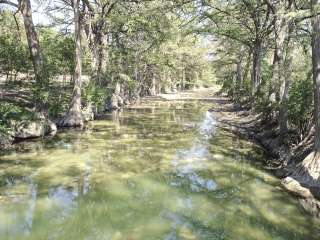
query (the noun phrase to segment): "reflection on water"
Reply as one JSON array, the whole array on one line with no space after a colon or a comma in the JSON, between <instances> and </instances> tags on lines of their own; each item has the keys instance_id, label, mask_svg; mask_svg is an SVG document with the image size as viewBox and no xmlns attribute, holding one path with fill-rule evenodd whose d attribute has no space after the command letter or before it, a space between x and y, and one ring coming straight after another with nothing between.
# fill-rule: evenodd
<instances>
[{"instance_id":1,"label":"reflection on water","mask_svg":"<svg viewBox=\"0 0 320 240\"><path fill-rule=\"evenodd\" d=\"M208 110L205 114L204 120L200 123L199 131L201 135L208 139L209 138L214 134L215 127L214 126L216 123L212 115Z\"/></svg>"},{"instance_id":2,"label":"reflection on water","mask_svg":"<svg viewBox=\"0 0 320 240\"><path fill-rule=\"evenodd\" d=\"M20 144L22 152L14 152L0 157L0 239L164 239L168 240L183 239L260 239L264 240L279 239L320 239L319 222L303 211L298 202L278 188L278 181L262 169L261 162L265 158L259 149L217 125L213 113L208 112L209 103L191 102L187 103L181 102L171 103L158 101L145 102L139 107L111 113L102 120L94 122L85 131L67 130L50 139Z\"/></svg>"},{"instance_id":3,"label":"reflection on water","mask_svg":"<svg viewBox=\"0 0 320 240\"><path fill-rule=\"evenodd\" d=\"M202 162L211 157L206 145L208 143L205 141L201 141L202 138L206 140L214 136L215 126L215 121L211 113L207 111L205 114L204 118L199 124L198 130L199 134L193 141L190 148L186 149L177 150L176 157L172 160L172 164L176 169L176 176L179 177L176 181L171 182L171 186L180 186L184 183L187 183L190 190L198 192L205 190L212 191L216 189L217 185L213 179L206 179L200 176L197 172L201 169L206 169Z\"/></svg>"}]
</instances>

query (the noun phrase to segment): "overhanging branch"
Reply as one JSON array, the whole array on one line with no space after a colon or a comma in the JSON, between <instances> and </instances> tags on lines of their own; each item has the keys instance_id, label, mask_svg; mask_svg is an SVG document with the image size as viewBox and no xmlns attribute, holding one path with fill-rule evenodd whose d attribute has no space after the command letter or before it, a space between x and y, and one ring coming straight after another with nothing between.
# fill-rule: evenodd
<instances>
[{"instance_id":1,"label":"overhanging branch","mask_svg":"<svg viewBox=\"0 0 320 240\"><path fill-rule=\"evenodd\" d=\"M0 4L6 4L14 7L19 8L18 4L14 3L10 1L4 0L0 0Z\"/></svg>"}]
</instances>

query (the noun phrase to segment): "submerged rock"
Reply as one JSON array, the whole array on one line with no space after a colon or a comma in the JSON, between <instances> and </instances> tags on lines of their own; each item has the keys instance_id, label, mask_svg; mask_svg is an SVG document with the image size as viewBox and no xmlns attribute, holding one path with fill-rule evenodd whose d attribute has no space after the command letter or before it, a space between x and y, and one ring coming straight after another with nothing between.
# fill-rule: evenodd
<instances>
[{"instance_id":1,"label":"submerged rock","mask_svg":"<svg viewBox=\"0 0 320 240\"><path fill-rule=\"evenodd\" d=\"M284 186L286 190L298 196L305 198L313 198L313 195L309 188L304 187L300 182L295 179L291 177L287 177L281 181L282 185Z\"/></svg>"},{"instance_id":2,"label":"submerged rock","mask_svg":"<svg viewBox=\"0 0 320 240\"><path fill-rule=\"evenodd\" d=\"M16 139L25 139L41 137L47 135L53 135L56 133L57 129L56 124L54 123L50 120L48 119L44 119L46 120L30 121L26 121L22 122L18 125L13 133L12 137Z\"/></svg>"}]
</instances>

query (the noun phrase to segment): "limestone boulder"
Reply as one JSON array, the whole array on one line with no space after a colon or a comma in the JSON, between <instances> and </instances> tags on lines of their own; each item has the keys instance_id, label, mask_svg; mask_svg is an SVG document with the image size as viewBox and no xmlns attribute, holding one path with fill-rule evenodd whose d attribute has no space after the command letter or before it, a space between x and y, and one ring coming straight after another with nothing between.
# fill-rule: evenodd
<instances>
[{"instance_id":1,"label":"limestone boulder","mask_svg":"<svg viewBox=\"0 0 320 240\"><path fill-rule=\"evenodd\" d=\"M33 138L42 137L46 135L53 135L56 133L57 129L57 125L48 119L44 119L46 120L30 121L24 121L18 124L16 127L12 137L16 139L26 139Z\"/></svg>"}]
</instances>

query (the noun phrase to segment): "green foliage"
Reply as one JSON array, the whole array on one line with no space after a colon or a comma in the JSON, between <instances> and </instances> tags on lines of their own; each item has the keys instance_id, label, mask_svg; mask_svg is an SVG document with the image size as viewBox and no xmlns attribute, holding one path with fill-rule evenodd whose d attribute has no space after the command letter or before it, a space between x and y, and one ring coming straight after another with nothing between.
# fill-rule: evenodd
<instances>
[{"instance_id":1,"label":"green foliage","mask_svg":"<svg viewBox=\"0 0 320 240\"><path fill-rule=\"evenodd\" d=\"M234 73L232 72L227 72L223 75L225 76L220 75L218 80L217 83L220 84L222 88L221 89L222 91L228 94L228 96L232 97L233 95Z\"/></svg>"},{"instance_id":2,"label":"green foliage","mask_svg":"<svg viewBox=\"0 0 320 240\"><path fill-rule=\"evenodd\" d=\"M309 78L298 80L293 82L289 97L289 120L301 134L305 134L308 130L307 128L310 123L312 119L313 105L313 88L312 81L309 74Z\"/></svg>"},{"instance_id":3,"label":"green foliage","mask_svg":"<svg viewBox=\"0 0 320 240\"><path fill-rule=\"evenodd\" d=\"M53 76L67 74L72 74L74 67L74 52L75 48L74 43L72 36L65 36L52 29L44 28L40 30L40 43L42 47L42 54L43 52L45 66L44 67L46 72L48 76Z\"/></svg>"},{"instance_id":4,"label":"green foliage","mask_svg":"<svg viewBox=\"0 0 320 240\"><path fill-rule=\"evenodd\" d=\"M131 93L135 90L136 86L137 83L128 75L121 73L120 75L119 73L120 83L122 84L127 87L127 88L129 92L130 93Z\"/></svg>"},{"instance_id":5,"label":"green foliage","mask_svg":"<svg viewBox=\"0 0 320 240\"><path fill-rule=\"evenodd\" d=\"M86 104L93 103L99 109L104 107L105 101L109 96L108 92L106 88L103 88L95 83L94 81L90 81L83 89L82 92L83 100L85 103Z\"/></svg>"},{"instance_id":6,"label":"green foliage","mask_svg":"<svg viewBox=\"0 0 320 240\"><path fill-rule=\"evenodd\" d=\"M222 90L232 96L241 96L236 100L249 100L247 105L263 119L275 124L275 131L283 135L281 137L291 136L287 130L295 136L291 139L304 138L312 126L313 101L313 90L311 78L312 67L311 58L311 19L299 18L308 12L305 2L297 1L297 5L304 3L304 10L299 10L295 6L279 1L272 2L258 1L232 1L227 3L223 1L209 0L202 3L209 8L204 8L203 14L200 14L199 22L201 26L197 28L198 32L213 36L215 44L213 67L218 81L222 86ZM242 80L240 84L235 81L240 70ZM278 28L278 22L285 24ZM272 7L275 12L269 12ZM283 16L290 16L284 19Z\"/></svg>"},{"instance_id":7,"label":"green foliage","mask_svg":"<svg viewBox=\"0 0 320 240\"><path fill-rule=\"evenodd\" d=\"M155 87L157 91L180 88L187 89L197 86L209 86L213 80L209 56L210 47L204 43L204 38L189 33L189 28L182 27L186 21L185 16L174 7L175 1L168 1L159 0L155 1L116 1L108 13L100 14L107 9L94 2L90 3L94 12L89 14L82 12L84 25L81 42L82 74L91 80L82 82L82 101L84 105L91 103L101 108L114 92L115 86L119 83L121 97L125 100L138 95L143 96L150 93L150 88ZM0 72L15 72L21 80L24 72L29 72L30 81L21 83L21 89L30 93L28 97L29 103L40 103L49 109L49 117L56 118L69 109L68 108L72 94L72 82L68 86L65 80L73 75L75 64L74 60L75 54L74 34L67 31L61 32L50 26L36 26L43 58L43 63L40 81L35 82L33 78L33 69L30 59L30 55L22 18L18 17L19 28L17 28L11 11L0 12L0 18L2 34L0 38ZM178 4L189 17L193 10L193 3ZM65 19L56 18L52 18L53 25L58 26L65 23ZM106 39L95 39L99 34L105 35ZM95 63L103 54L104 58L93 67ZM73 11L66 10L65 17ZM54 16L54 12L50 12L50 16ZM93 31L89 34L89 27ZM89 17L91 21L87 21Z\"/></svg>"},{"instance_id":8,"label":"green foliage","mask_svg":"<svg viewBox=\"0 0 320 240\"><path fill-rule=\"evenodd\" d=\"M268 94L268 92L270 85L270 80L272 79L273 71L273 65L268 63L267 59L265 58L264 57L261 66L261 79L260 92L262 92L264 94Z\"/></svg>"},{"instance_id":9,"label":"green foliage","mask_svg":"<svg viewBox=\"0 0 320 240\"><path fill-rule=\"evenodd\" d=\"M17 72L24 73L31 68L31 62L29 58L29 51L24 36L24 32L20 32L17 30L17 26L11 13L6 11L2 11L4 12L0 12L0 33L1 31L0 38L0 71L9 77L12 73L16 78Z\"/></svg>"},{"instance_id":10,"label":"green foliage","mask_svg":"<svg viewBox=\"0 0 320 240\"><path fill-rule=\"evenodd\" d=\"M24 108L11 103L3 102L1 102L0 107L0 134L7 134L14 123L15 122L23 121L24 120L28 120L32 118L33 114Z\"/></svg>"}]
</instances>

